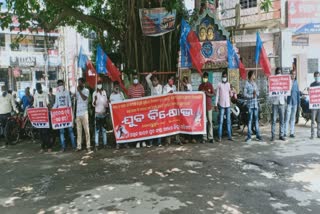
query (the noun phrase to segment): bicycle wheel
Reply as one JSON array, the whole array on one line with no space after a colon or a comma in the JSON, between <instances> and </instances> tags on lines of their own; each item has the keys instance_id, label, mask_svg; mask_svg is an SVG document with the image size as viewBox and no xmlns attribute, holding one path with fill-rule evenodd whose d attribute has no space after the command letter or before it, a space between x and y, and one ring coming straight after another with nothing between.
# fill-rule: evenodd
<instances>
[{"instance_id":1,"label":"bicycle wheel","mask_svg":"<svg viewBox=\"0 0 320 214\"><path fill-rule=\"evenodd\" d=\"M35 142L38 136L38 134L36 128L34 128L29 120L28 120L25 125L24 130L25 136L29 139L30 139L34 142Z\"/></svg>"},{"instance_id":2,"label":"bicycle wheel","mask_svg":"<svg viewBox=\"0 0 320 214\"><path fill-rule=\"evenodd\" d=\"M4 133L7 144L15 145L19 141L20 137L20 129L19 124L14 120L16 119L9 119L7 122L5 129L5 133Z\"/></svg>"},{"instance_id":3,"label":"bicycle wheel","mask_svg":"<svg viewBox=\"0 0 320 214\"><path fill-rule=\"evenodd\" d=\"M265 126L269 124L271 120L271 110L265 105L261 107L261 113L259 115L259 123L263 126Z\"/></svg>"}]
</instances>

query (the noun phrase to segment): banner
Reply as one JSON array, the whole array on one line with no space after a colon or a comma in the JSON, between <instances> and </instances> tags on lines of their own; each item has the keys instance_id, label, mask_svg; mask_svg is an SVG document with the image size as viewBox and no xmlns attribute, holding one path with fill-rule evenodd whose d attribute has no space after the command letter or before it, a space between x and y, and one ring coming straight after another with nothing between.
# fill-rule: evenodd
<instances>
[{"instance_id":1,"label":"banner","mask_svg":"<svg viewBox=\"0 0 320 214\"><path fill-rule=\"evenodd\" d=\"M168 12L165 8L153 8L151 9L139 9L139 14L142 31L144 35L149 36L159 36L174 30L175 29L176 11L177 10L172 10L172 12Z\"/></svg>"},{"instance_id":2,"label":"banner","mask_svg":"<svg viewBox=\"0 0 320 214\"><path fill-rule=\"evenodd\" d=\"M268 80L269 82L269 97L282 95L286 96L290 96L291 92L291 79L290 75L271 75Z\"/></svg>"},{"instance_id":3,"label":"banner","mask_svg":"<svg viewBox=\"0 0 320 214\"><path fill-rule=\"evenodd\" d=\"M150 139L159 137L163 137L180 133L189 134L206 134L205 121L206 121L205 96L203 92L176 92L178 93L164 95L141 98L112 103L110 106L114 131L117 143L125 143Z\"/></svg>"},{"instance_id":4,"label":"banner","mask_svg":"<svg viewBox=\"0 0 320 214\"><path fill-rule=\"evenodd\" d=\"M318 87L310 87L309 90L309 99L310 97L309 105L309 109L320 109L320 86Z\"/></svg>"},{"instance_id":5,"label":"banner","mask_svg":"<svg viewBox=\"0 0 320 214\"><path fill-rule=\"evenodd\" d=\"M291 28L298 28L310 23L319 23L320 17L320 13L319 0L303 0L305 1L297 0L288 0L288 27Z\"/></svg>"},{"instance_id":6,"label":"banner","mask_svg":"<svg viewBox=\"0 0 320 214\"><path fill-rule=\"evenodd\" d=\"M73 125L73 119L72 108L70 107L65 107L63 108L56 108L51 110L51 118L52 128L55 129L60 129L70 127L74 126Z\"/></svg>"},{"instance_id":7,"label":"banner","mask_svg":"<svg viewBox=\"0 0 320 214\"><path fill-rule=\"evenodd\" d=\"M49 119L48 108L28 108L27 111L28 116L32 125L36 128L49 128Z\"/></svg>"}]
</instances>

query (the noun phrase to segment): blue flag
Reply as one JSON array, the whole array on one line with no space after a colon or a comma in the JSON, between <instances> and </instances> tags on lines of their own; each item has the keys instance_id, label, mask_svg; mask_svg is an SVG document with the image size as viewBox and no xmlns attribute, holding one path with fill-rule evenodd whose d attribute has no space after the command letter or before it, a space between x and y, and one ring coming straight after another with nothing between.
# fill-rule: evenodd
<instances>
[{"instance_id":1,"label":"blue flag","mask_svg":"<svg viewBox=\"0 0 320 214\"><path fill-rule=\"evenodd\" d=\"M259 62L261 50L263 46L263 43L258 32L256 32L256 43L255 58L255 63L258 64Z\"/></svg>"},{"instance_id":2,"label":"blue flag","mask_svg":"<svg viewBox=\"0 0 320 214\"><path fill-rule=\"evenodd\" d=\"M239 58L232 45L228 39L227 41L228 57L228 68L232 69L236 69L239 68Z\"/></svg>"},{"instance_id":3,"label":"blue flag","mask_svg":"<svg viewBox=\"0 0 320 214\"><path fill-rule=\"evenodd\" d=\"M97 46L96 63L96 70L98 74L103 73L101 74L106 74L107 72L107 67L106 69L107 61L107 56L105 52L103 50L100 45Z\"/></svg>"},{"instance_id":4,"label":"blue flag","mask_svg":"<svg viewBox=\"0 0 320 214\"><path fill-rule=\"evenodd\" d=\"M191 58L189 53L190 45L188 41L187 42L187 37L189 33L191 30L191 28L187 22L183 19L182 18L181 29L180 42L181 60L181 67L184 68L188 67L188 68L192 67L192 65Z\"/></svg>"},{"instance_id":5,"label":"blue flag","mask_svg":"<svg viewBox=\"0 0 320 214\"><path fill-rule=\"evenodd\" d=\"M78 58L78 67L83 68L81 69L85 70L87 66L86 66L88 59L88 57L82 53L82 47L80 47L80 50Z\"/></svg>"}]
</instances>

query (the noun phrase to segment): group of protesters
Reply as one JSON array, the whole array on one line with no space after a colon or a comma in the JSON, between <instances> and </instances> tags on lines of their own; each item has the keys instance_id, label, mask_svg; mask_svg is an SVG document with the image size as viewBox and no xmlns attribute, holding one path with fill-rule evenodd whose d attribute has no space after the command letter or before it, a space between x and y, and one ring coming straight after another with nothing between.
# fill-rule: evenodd
<instances>
[{"instance_id":1,"label":"group of protesters","mask_svg":"<svg viewBox=\"0 0 320 214\"><path fill-rule=\"evenodd\" d=\"M96 88L92 95L92 103L89 104L89 89L85 87L86 82L84 78L79 78L76 92L74 98L76 102L76 123L77 137L75 137L73 127L59 129L60 143L62 152L66 151L65 129L67 129L73 151L82 151L82 132L84 129L85 137L85 143L87 151L91 151L90 134L90 127L88 109L89 105L92 105L95 111L95 115L94 140L95 144L94 149L98 151L99 145L99 135L101 132L103 148L107 148L108 143L106 125L108 108L110 103L118 101L124 101L126 97L120 88L119 82L114 82L112 91L109 96L103 88L102 82L98 80ZM212 114L213 109L219 111L218 124L218 134L216 138L218 142L222 142L224 116L226 116L226 122L227 136L229 141L233 141L232 134L232 126L230 117L231 97L236 99L237 93L228 81L228 76L226 71L222 73L222 81L217 85L215 90L209 80L207 71L202 74L202 82L198 88L198 91L202 91L205 95L206 99L206 121L207 131L202 137L201 143L214 143L213 125ZM295 115L300 102L300 93L296 77L296 71L291 71L291 91L290 96L278 95L280 96L271 97L272 107L271 141L275 141L275 128L278 115L279 113L279 140L286 140L287 135L293 139L295 136ZM66 107L74 107L71 94L65 87L64 80L58 80L56 93L54 96L50 87L49 93L43 91L40 83L36 83L36 90L33 97L30 92L30 88L25 88L25 94L22 99L23 110L32 107L36 108L43 107L48 107L48 109ZM251 141L252 129L252 123L255 127L256 140L261 141L262 139L259 129L259 107L258 102L259 90L255 81L256 76L254 71L249 71L247 80L244 89L244 96L248 110L248 130L245 142ZM162 87L157 76L157 72L153 72L147 75L145 79L150 90L150 95L154 96L176 92L175 77L168 78L167 83ZM12 97L2 88L3 93L0 99L0 118L8 117L12 110L17 111ZM139 81L138 75L134 73L132 83L128 89L127 99L133 99L143 97L146 95L144 87ZM54 141L49 128L39 128L41 147L41 152L47 151L51 153ZM153 145L153 140L156 140L157 146L162 146L163 140L170 145L172 138L169 136L164 139L155 137L155 139L135 143L135 148L145 147L149 147ZM317 121L317 137L320 138L320 110L312 110L311 138L315 137L314 130L315 121ZM184 76L181 82L181 91L192 91L192 87L187 76ZM320 81L319 72L314 73L315 81L309 87L320 86ZM282 75L281 68L277 68L274 75ZM174 140L179 144L183 143L179 140L181 136L177 135ZM212 104L212 96L216 96L214 107ZM129 147L127 143L123 143L124 147ZM120 149L120 144L116 144L116 148ZM196 142L193 137L191 141Z\"/></svg>"}]
</instances>

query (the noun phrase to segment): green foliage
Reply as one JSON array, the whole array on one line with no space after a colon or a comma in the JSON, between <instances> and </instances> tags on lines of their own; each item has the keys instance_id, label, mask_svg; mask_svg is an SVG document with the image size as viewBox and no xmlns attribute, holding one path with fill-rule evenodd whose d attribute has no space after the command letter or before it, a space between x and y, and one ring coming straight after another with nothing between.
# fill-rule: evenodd
<instances>
[{"instance_id":1,"label":"green foliage","mask_svg":"<svg viewBox=\"0 0 320 214\"><path fill-rule=\"evenodd\" d=\"M269 12L270 10L271 7L272 9L272 1L270 0L264 0L262 1L261 1L260 5L260 9L266 12Z\"/></svg>"}]
</instances>

